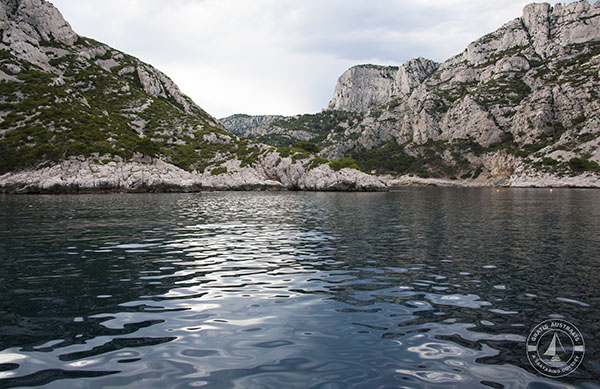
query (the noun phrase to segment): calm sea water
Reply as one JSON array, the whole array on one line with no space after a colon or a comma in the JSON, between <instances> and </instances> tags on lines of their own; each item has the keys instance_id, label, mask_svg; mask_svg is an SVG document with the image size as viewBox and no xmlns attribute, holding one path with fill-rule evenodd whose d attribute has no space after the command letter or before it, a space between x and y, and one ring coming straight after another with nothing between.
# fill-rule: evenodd
<instances>
[{"instance_id":1,"label":"calm sea water","mask_svg":"<svg viewBox=\"0 0 600 389\"><path fill-rule=\"evenodd\" d=\"M529 387L533 388L600 387L600 191L587 190L479 189L422 188L386 193L222 193L65 196L0 196L0 388L44 385L49 388L129 387L134 388L284 388L293 387L344 388ZM549 379L537 374L526 359L525 342L533 326L549 318L564 318L577 326L586 340L584 363L567 378Z\"/></svg>"}]
</instances>

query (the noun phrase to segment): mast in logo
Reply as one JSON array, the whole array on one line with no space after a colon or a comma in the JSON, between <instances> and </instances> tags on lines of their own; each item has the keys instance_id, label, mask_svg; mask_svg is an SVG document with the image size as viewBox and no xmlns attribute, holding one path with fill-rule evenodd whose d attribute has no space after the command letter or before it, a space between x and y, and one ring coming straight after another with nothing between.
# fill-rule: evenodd
<instances>
[{"instance_id":1,"label":"mast in logo","mask_svg":"<svg viewBox=\"0 0 600 389\"><path fill-rule=\"evenodd\" d=\"M557 355L556 348L556 343L559 343L559 346L562 352L565 352L565 350L561 343L560 339L556 333L554 333L553 336L552 340L549 346L543 355L546 356L551 356L551 362L553 362L557 363L562 362L560 357Z\"/></svg>"}]
</instances>

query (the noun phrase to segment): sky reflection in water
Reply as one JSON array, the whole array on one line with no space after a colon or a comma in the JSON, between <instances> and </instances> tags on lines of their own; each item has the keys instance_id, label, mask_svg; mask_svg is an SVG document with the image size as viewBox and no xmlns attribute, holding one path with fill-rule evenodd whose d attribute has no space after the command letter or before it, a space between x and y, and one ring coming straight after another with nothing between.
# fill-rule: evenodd
<instances>
[{"instance_id":1,"label":"sky reflection in water","mask_svg":"<svg viewBox=\"0 0 600 389\"><path fill-rule=\"evenodd\" d=\"M420 387L535 387L565 387L598 384L599 360L600 300L597 287L600 264L599 192L580 190L514 190L422 188L371 194L329 193L218 193L151 195L62 196L0 196L0 387L47 384L50 388L69 387L257 387L397 386ZM525 341L532 326L551 317L568 319L581 330L587 343L585 363L569 377L554 381L535 375L525 355Z\"/></svg>"}]
</instances>

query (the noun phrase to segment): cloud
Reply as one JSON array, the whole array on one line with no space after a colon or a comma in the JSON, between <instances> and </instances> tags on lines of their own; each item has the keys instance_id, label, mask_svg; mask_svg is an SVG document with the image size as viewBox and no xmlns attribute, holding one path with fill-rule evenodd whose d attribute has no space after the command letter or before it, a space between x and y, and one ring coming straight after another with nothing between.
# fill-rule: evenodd
<instances>
[{"instance_id":1,"label":"cloud","mask_svg":"<svg viewBox=\"0 0 600 389\"><path fill-rule=\"evenodd\" d=\"M77 32L108 44L152 64L174 79L180 88L211 114L220 117L239 112L254 114L293 114L320 111L332 96L336 80L349 66L361 63L398 64L419 56L441 61L461 52L472 41L520 15L528 0L500 0L483 2L479 0L379 0L372 2L356 0L121 0L52 0Z\"/></svg>"}]
</instances>

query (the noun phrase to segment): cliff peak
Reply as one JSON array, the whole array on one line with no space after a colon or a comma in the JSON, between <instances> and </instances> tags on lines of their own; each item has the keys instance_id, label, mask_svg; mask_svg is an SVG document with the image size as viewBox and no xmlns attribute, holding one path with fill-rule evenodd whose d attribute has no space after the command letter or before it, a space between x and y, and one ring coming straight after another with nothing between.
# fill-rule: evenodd
<instances>
[{"instance_id":1,"label":"cliff peak","mask_svg":"<svg viewBox=\"0 0 600 389\"><path fill-rule=\"evenodd\" d=\"M32 40L57 41L66 45L72 45L77 41L78 37L69 24L63 17L59 10L50 3L43 0L2 0L0 3L0 18L1 28L9 34L19 25L23 28L23 22L34 28L26 30L28 37Z\"/></svg>"},{"instance_id":2,"label":"cliff peak","mask_svg":"<svg viewBox=\"0 0 600 389\"><path fill-rule=\"evenodd\" d=\"M436 62L422 58L415 58L400 66L387 66L367 64L354 66L345 72L338 80L335 88L334 97L328 105L328 109L358 112L366 112L370 109L393 99L407 96L410 91L430 75L439 66Z\"/></svg>"}]
</instances>

